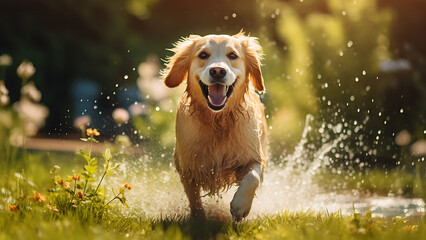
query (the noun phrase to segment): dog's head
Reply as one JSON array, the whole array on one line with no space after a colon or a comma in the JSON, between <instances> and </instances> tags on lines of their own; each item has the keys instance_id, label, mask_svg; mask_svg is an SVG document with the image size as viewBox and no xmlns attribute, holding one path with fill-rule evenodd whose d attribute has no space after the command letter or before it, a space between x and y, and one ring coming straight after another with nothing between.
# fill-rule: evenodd
<instances>
[{"instance_id":1,"label":"dog's head","mask_svg":"<svg viewBox=\"0 0 426 240\"><path fill-rule=\"evenodd\" d=\"M234 95L242 97L251 84L260 92L264 90L264 86L260 68L260 59L262 50L256 38L247 36L242 33L233 36L225 35L208 35L204 37L193 35L177 43L172 50L175 54L169 60L164 76L166 86L173 88L181 84L187 78L187 91L191 98L204 102L212 111L222 111L229 101L233 101Z\"/></svg>"}]
</instances>

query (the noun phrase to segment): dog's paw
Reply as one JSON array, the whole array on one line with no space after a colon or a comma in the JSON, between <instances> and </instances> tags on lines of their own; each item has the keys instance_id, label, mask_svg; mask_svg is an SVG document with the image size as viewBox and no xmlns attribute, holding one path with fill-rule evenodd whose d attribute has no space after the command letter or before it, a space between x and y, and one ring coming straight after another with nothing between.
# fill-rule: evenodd
<instances>
[{"instance_id":1,"label":"dog's paw","mask_svg":"<svg viewBox=\"0 0 426 240\"><path fill-rule=\"evenodd\" d=\"M240 221L248 215L250 211L252 205L253 197L242 196L244 195L239 191L238 190L235 194L233 199L230 204L230 211L232 215L234 221Z\"/></svg>"}]
</instances>

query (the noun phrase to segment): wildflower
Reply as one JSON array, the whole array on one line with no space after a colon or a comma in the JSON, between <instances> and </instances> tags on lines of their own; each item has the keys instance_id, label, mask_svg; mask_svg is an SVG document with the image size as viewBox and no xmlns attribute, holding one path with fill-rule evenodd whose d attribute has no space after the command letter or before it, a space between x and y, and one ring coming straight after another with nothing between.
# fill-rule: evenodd
<instances>
[{"instance_id":1,"label":"wildflower","mask_svg":"<svg viewBox=\"0 0 426 240\"><path fill-rule=\"evenodd\" d=\"M53 210L51 211L59 212L59 211L55 206L47 205L48 209Z\"/></svg>"},{"instance_id":2,"label":"wildflower","mask_svg":"<svg viewBox=\"0 0 426 240\"><path fill-rule=\"evenodd\" d=\"M19 197L18 195L18 200L22 201L23 200L25 199L25 195L20 195Z\"/></svg>"},{"instance_id":3,"label":"wildflower","mask_svg":"<svg viewBox=\"0 0 426 240\"><path fill-rule=\"evenodd\" d=\"M405 146L409 144L411 140L411 134L406 130L402 130L396 135L395 140L396 144L400 146Z\"/></svg>"},{"instance_id":4,"label":"wildflower","mask_svg":"<svg viewBox=\"0 0 426 240\"><path fill-rule=\"evenodd\" d=\"M0 66L4 66L6 67L11 65L12 63L12 59L10 55L6 54L2 54L1 56L0 54Z\"/></svg>"},{"instance_id":5,"label":"wildflower","mask_svg":"<svg viewBox=\"0 0 426 240\"><path fill-rule=\"evenodd\" d=\"M21 90L21 97L27 98L31 100L31 101L35 103L40 102L41 98L41 93L36 87L34 83L34 82L31 81L23 86Z\"/></svg>"},{"instance_id":6,"label":"wildflower","mask_svg":"<svg viewBox=\"0 0 426 240\"><path fill-rule=\"evenodd\" d=\"M127 123L129 119L129 114L125 109L121 108L118 108L113 111L112 116L114 120L117 124Z\"/></svg>"},{"instance_id":7,"label":"wildflower","mask_svg":"<svg viewBox=\"0 0 426 240\"><path fill-rule=\"evenodd\" d=\"M159 67L156 57L152 57L148 59L147 60L147 61L140 63L138 67L138 73L141 78L148 79L155 78L158 74L160 70Z\"/></svg>"},{"instance_id":8,"label":"wildflower","mask_svg":"<svg viewBox=\"0 0 426 240\"><path fill-rule=\"evenodd\" d=\"M8 97L9 92L4 83L1 79L0 81L0 106L5 106L10 103L8 102L10 101L9 96Z\"/></svg>"},{"instance_id":9,"label":"wildflower","mask_svg":"<svg viewBox=\"0 0 426 240\"><path fill-rule=\"evenodd\" d=\"M9 137L9 142L12 146L19 147L23 146L25 141L25 137L20 129L13 129Z\"/></svg>"},{"instance_id":10,"label":"wildflower","mask_svg":"<svg viewBox=\"0 0 426 240\"><path fill-rule=\"evenodd\" d=\"M104 155L107 162L109 162L111 158L111 153L109 148L108 147L105 151L105 154Z\"/></svg>"},{"instance_id":11,"label":"wildflower","mask_svg":"<svg viewBox=\"0 0 426 240\"><path fill-rule=\"evenodd\" d=\"M19 206L17 205L9 205L9 210L12 212L19 210Z\"/></svg>"},{"instance_id":12,"label":"wildflower","mask_svg":"<svg viewBox=\"0 0 426 240\"><path fill-rule=\"evenodd\" d=\"M60 177L59 178L56 182L56 184L60 185L66 188L69 188L70 187L70 183L65 181Z\"/></svg>"},{"instance_id":13,"label":"wildflower","mask_svg":"<svg viewBox=\"0 0 426 240\"><path fill-rule=\"evenodd\" d=\"M25 60L18 66L17 71L17 75L22 79L25 81L32 77L36 71L32 63L28 61Z\"/></svg>"},{"instance_id":14,"label":"wildflower","mask_svg":"<svg viewBox=\"0 0 426 240\"><path fill-rule=\"evenodd\" d=\"M121 198L124 204L125 203L126 203L127 198L123 195L125 194L122 194L122 198Z\"/></svg>"},{"instance_id":15,"label":"wildflower","mask_svg":"<svg viewBox=\"0 0 426 240\"><path fill-rule=\"evenodd\" d=\"M85 127L88 126L91 121L91 120L90 116L86 115L84 115L79 117L74 120L74 127L83 131L84 131Z\"/></svg>"},{"instance_id":16,"label":"wildflower","mask_svg":"<svg viewBox=\"0 0 426 240\"><path fill-rule=\"evenodd\" d=\"M136 102L130 106L129 109L130 113L132 116L145 115L147 114L147 109L145 105L137 102Z\"/></svg>"},{"instance_id":17,"label":"wildflower","mask_svg":"<svg viewBox=\"0 0 426 240\"><path fill-rule=\"evenodd\" d=\"M10 100L9 96L5 95L0 95L0 106L5 106L9 104Z\"/></svg>"},{"instance_id":18,"label":"wildflower","mask_svg":"<svg viewBox=\"0 0 426 240\"><path fill-rule=\"evenodd\" d=\"M130 186L127 182L125 185L124 183L124 187L128 189L130 191L132 187L131 188L131 184Z\"/></svg>"},{"instance_id":19,"label":"wildflower","mask_svg":"<svg viewBox=\"0 0 426 240\"><path fill-rule=\"evenodd\" d=\"M83 194L79 191L80 192L77 192L79 198L82 199L83 198Z\"/></svg>"},{"instance_id":20,"label":"wildflower","mask_svg":"<svg viewBox=\"0 0 426 240\"><path fill-rule=\"evenodd\" d=\"M74 175L73 177L71 177L72 180L77 181L81 181L81 176L77 174L78 175Z\"/></svg>"},{"instance_id":21,"label":"wildflower","mask_svg":"<svg viewBox=\"0 0 426 240\"><path fill-rule=\"evenodd\" d=\"M45 196L42 195L38 192L36 192L33 197L34 201L39 202L45 202L46 200Z\"/></svg>"},{"instance_id":22,"label":"wildflower","mask_svg":"<svg viewBox=\"0 0 426 240\"><path fill-rule=\"evenodd\" d=\"M43 125L46 118L49 114L48 108L40 104L35 103L31 101L27 98L22 98L19 102L15 103L13 107L17 113L18 112L19 117L23 122L24 127L24 131L27 136L34 136L38 132L39 128Z\"/></svg>"},{"instance_id":23,"label":"wildflower","mask_svg":"<svg viewBox=\"0 0 426 240\"><path fill-rule=\"evenodd\" d=\"M412 145L410 149L411 149L412 154L417 157L424 156L426 156L426 140L418 140Z\"/></svg>"},{"instance_id":24,"label":"wildflower","mask_svg":"<svg viewBox=\"0 0 426 240\"><path fill-rule=\"evenodd\" d=\"M86 130L86 135L91 138L93 138L94 136L98 136L101 134L96 130L98 129L94 129L90 128Z\"/></svg>"}]
</instances>

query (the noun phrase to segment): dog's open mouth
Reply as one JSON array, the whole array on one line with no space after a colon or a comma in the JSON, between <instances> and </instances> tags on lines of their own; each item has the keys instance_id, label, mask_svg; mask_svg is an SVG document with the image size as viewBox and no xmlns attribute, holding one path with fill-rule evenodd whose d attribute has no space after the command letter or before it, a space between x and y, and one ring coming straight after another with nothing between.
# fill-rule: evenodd
<instances>
[{"instance_id":1,"label":"dog's open mouth","mask_svg":"<svg viewBox=\"0 0 426 240\"><path fill-rule=\"evenodd\" d=\"M231 96L236 80L232 85L228 86L219 83L211 85L210 86L206 85L200 80L199 83L201 87L203 94L207 101L209 107L213 110L218 111L222 109L223 109L226 104L228 99Z\"/></svg>"}]
</instances>

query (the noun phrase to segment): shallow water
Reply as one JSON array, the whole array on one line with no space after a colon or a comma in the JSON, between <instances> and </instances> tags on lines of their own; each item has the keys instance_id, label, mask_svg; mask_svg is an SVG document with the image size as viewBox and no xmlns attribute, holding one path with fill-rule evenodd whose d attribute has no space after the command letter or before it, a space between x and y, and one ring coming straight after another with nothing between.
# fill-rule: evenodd
<instances>
[{"instance_id":1,"label":"shallow water","mask_svg":"<svg viewBox=\"0 0 426 240\"><path fill-rule=\"evenodd\" d=\"M324 143L319 148L307 155L305 153L311 150L306 149L307 135L312 129L310 125L313 118L307 115L305 128L300 142L292 155L283 155L279 161L269 162L264 175L264 180L254 200L249 218L288 211L313 211L320 212L327 211L331 213L339 211L344 215L349 215L353 213L355 206L355 211L362 214L370 210L375 217L406 217L425 216L425 202L418 198L407 198L391 196L360 196L356 191L352 192L346 191L326 192L313 180L315 175L322 169L330 165L330 158L327 154L348 136L343 133L341 125L330 126L328 130L335 132L336 138ZM111 180L118 183L128 182L132 184L133 188L127 195L129 206L125 211L129 213L151 217L185 215L189 214L188 202L178 175L172 163L167 164L154 160L157 158L146 155L142 157L136 158L125 157L125 161L119 170L119 176ZM233 187L226 192L216 197L203 197L203 204L208 215L230 220L229 204L237 187Z\"/></svg>"},{"instance_id":2,"label":"shallow water","mask_svg":"<svg viewBox=\"0 0 426 240\"><path fill-rule=\"evenodd\" d=\"M253 202L252 209L248 217L250 219L256 218L260 216L288 211L308 211L320 212L327 211L331 213L339 211L344 215L351 215L355 206L355 211L362 214L370 209L374 217L394 217L398 216L405 217L426 216L424 200L417 198L412 198L377 196L369 197L356 196L352 193L322 192L315 184L292 177L283 169L272 167L265 172L264 181ZM185 195L177 173L171 167L160 171L151 170L147 172L143 171L131 176L127 175L126 180L132 183L133 188L127 196L130 207L123 210L129 213L151 217L183 215L189 214L188 200ZM220 196L210 197L203 197L203 203L209 216L231 219L229 211L229 204L237 187L233 187L228 191ZM130 168L132 172L136 170L134 166Z\"/></svg>"}]
</instances>

